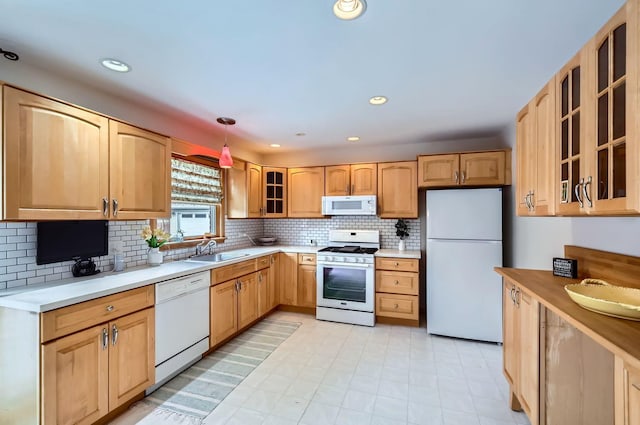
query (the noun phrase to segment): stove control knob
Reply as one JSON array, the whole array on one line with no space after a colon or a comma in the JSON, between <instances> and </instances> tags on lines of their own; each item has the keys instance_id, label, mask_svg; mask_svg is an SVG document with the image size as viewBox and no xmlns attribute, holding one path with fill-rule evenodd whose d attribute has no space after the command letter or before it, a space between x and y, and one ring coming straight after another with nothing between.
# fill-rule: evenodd
<instances>
[{"instance_id":1,"label":"stove control knob","mask_svg":"<svg viewBox=\"0 0 640 425\"><path fill-rule=\"evenodd\" d=\"M359 263L364 263L365 261L365 259L363 258L358 258L357 261Z\"/></svg>"},{"instance_id":2,"label":"stove control knob","mask_svg":"<svg viewBox=\"0 0 640 425\"><path fill-rule=\"evenodd\" d=\"M352 257L348 257L347 259L346 257L346 262L352 263L356 262L356 258Z\"/></svg>"}]
</instances>

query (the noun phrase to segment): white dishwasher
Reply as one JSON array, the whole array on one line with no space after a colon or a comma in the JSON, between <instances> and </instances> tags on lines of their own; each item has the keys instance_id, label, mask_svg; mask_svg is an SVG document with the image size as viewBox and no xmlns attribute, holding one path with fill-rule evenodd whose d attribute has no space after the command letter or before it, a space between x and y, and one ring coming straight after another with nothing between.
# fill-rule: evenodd
<instances>
[{"instance_id":1,"label":"white dishwasher","mask_svg":"<svg viewBox=\"0 0 640 425\"><path fill-rule=\"evenodd\" d=\"M156 357L155 366L156 384L147 390L147 394L155 390L166 381L194 362L200 359L202 354L209 349L209 301L210 273L207 271L156 283L155 288L156 303L155 308L155 353Z\"/></svg>"}]
</instances>

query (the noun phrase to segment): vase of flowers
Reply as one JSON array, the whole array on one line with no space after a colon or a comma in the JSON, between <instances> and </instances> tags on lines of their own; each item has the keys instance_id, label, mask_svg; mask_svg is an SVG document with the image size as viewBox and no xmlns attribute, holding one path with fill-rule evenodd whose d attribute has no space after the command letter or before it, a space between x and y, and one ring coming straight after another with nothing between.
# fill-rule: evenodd
<instances>
[{"instance_id":1,"label":"vase of flowers","mask_svg":"<svg viewBox=\"0 0 640 425\"><path fill-rule=\"evenodd\" d=\"M159 251L161 246L168 241L170 235L159 228L152 229L147 225L143 230L141 235L149 247L148 254L148 264L154 266L162 264L163 260L163 253Z\"/></svg>"},{"instance_id":2,"label":"vase of flowers","mask_svg":"<svg viewBox=\"0 0 640 425\"><path fill-rule=\"evenodd\" d=\"M403 219L399 219L395 225L396 230L396 234L400 239L398 249L403 252L406 248L405 238L409 236L408 227L407 222Z\"/></svg>"}]
</instances>

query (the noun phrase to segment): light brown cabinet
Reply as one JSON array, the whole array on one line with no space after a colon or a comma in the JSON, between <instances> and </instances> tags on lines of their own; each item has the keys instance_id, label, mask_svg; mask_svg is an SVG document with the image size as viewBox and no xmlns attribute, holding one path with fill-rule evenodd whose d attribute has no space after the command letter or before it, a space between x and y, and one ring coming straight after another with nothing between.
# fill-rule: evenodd
<instances>
[{"instance_id":1,"label":"light brown cabinet","mask_svg":"<svg viewBox=\"0 0 640 425\"><path fill-rule=\"evenodd\" d=\"M376 304L375 308L376 316L407 320L414 325L419 325L419 263L418 259L394 258L376 257Z\"/></svg>"},{"instance_id":2,"label":"light brown cabinet","mask_svg":"<svg viewBox=\"0 0 640 425\"><path fill-rule=\"evenodd\" d=\"M7 86L3 86L4 121L4 199L1 218L9 220L83 219L105 219L109 214L105 216L103 199L109 200L109 132L108 119L97 114Z\"/></svg>"},{"instance_id":3,"label":"light brown cabinet","mask_svg":"<svg viewBox=\"0 0 640 425\"><path fill-rule=\"evenodd\" d=\"M211 287L210 290L210 346L213 347L236 333L238 329L238 317L237 313L238 309L237 303L238 295L237 280L230 280Z\"/></svg>"},{"instance_id":4,"label":"light brown cabinet","mask_svg":"<svg viewBox=\"0 0 640 425\"><path fill-rule=\"evenodd\" d=\"M540 307L538 301L513 283L505 280L503 287L503 326L504 374L510 386L510 400L512 409L524 411L533 425L539 423L539 411L540 371L539 361L540 355Z\"/></svg>"},{"instance_id":5,"label":"light brown cabinet","mask_svg":"<svg viewBox=\"0 0 640 425\"><path fill-rule=\"evenodd\" d=\"M274 306L274 292L275 282L270 279L270 269L264 269L257 272L258 300L258 316L261 317L271 310Z\"/></svg>"},{"instance_id":6,"label":"light brown cabinet","mask_svg":"<svg viewBox=\"0 0 640 425\"><path fill-rule=\"evenodd\" d=\"M136 396L155 382L155 341L154 310L144 303L137 306L141 311L123 315L114 308L109 314L94 313L95 321L111 316L113 320L45 342L41 345L42 379L42 415L44 424L92 423ZM60 309L42 317L43 323L61 319L74 319L75 313L88 314L101 303L100 299L88 302ZM61 328L61 326L49 323L48 328ZM81 304L90 304L85 308Z\"/></svg>"},{"instance_id":7,"label":"light brown cabinet","mask_svg":"<svg viewBox=\"0 0 640 425\"><path fill-rule=\"evenodd\" d=\"M323 217L322 212L322 197L324 194L324 175L325 171L324 167L306 167L304 168L292 168L288 169L288 188L287 192L288 198L288 204L287 215L291 218L316 218Z\"/></svg>"},{"instance_id":8,"label":"light brown cabinet","mask_svg":"<svg viewBox=\"0 0 640 425\"><path fill-rule=\"evenodd\" d=\"M619 358L615 359L616 386L615 391L616 395L615 420L615 425L640 425L640 369L633 367Z\"/></svg>"},{"instance_id":9,"label":"light brown cabinet","mask_svg":"<svg viewBox=\"0 0 640 425\"><path fill-rule=\"evenodd\" d=\"M417 181L417 161L406 161L400 162L378 163L378 216L381 218L417 218L418 214L418 204L417 200L418 196Z\"/></svg>"},{"instance_id":10,"label":"light brown cabinet","mask_svg":"<svg viewBox=\"0 0 640 425\"><path fill-rule=\"evenodd\" d=\"M476 186L498 186L510 184L511 167L510 150L501 150L497 151L477 152L428 155L418 156L418 187L422 188L437 187Z\"/></svg>"},{"instance_id":11,"label":"light brown cabinet","mask_svg":"<svg viewBox=\"0 0 640 425\"><path fill-rule=\"evenodd\" d=\"M316 308L317 291L316 278L316 256L313 254L298 254L298 265L297 288L297 306Z\"/></svg>"},{"instance_id":12,"label":"light brown cabinet","mask_svg":"<svg viewBox=\"0 0 640 425\"><path fill-rule=\"evenodd\" d=\"M525 164L517 169L518 175L516 186L517 214L543 216L554 214L556 202L553 189L555 180L556 161L555 150L555 79L552 79L538 94L518 115L516 123L516 152L518 164Z\"/></svg>"},{"instance_id":13,"label":"light brown cabinet","mask_svg":"<svg viewBox=\"0 0 640 425\"><path fill-rule=\"evenodd\" d=\"M170 214L170 139L141 129L123 124L83 109L7 86L3 86L5 165L5 198L2 210L2 219L13 220L83 219L142 219L166 217ZM153 164L153 172L149 172L149 163Z\"/></svg>"},{"instance_id":14,"label":"light brown cabinet","mask_svg":"<svg viewBox=\"0 0 640 425\"><path fill-rule=\"evenodd\" d=\"M234 160L234 166L227 171L227 218L258 218L262 216L263 209L262 190L262 167L259 165L239 160Z\"/></svg>"},{"instance_id":15,"label":"light brown cabinet","mask_svg":"<svg viewBox=\"0 0 640 425\"><path fill-rule=\"evenodd\" d=\"M298 276L298 253L278 253L279 269L279 303L286 305L297 305L298 300L297 298L298 292L297 288Z\"/></svg>"},{"instance_id":16,"label":"light brown cabinet","mask_svg":"<svg viewBox=\"0 0 640 425\"><path fill-rule=\"evenodd\" d=\"M280 261L280 255L276 253L269 256L270 266L269 264L268 278L270 283L270 287L268 292L268 296L270 301L268 304L273 308L280 304Z\"/></svg>"},{"instance_id":17,"label":"light brown cabinet","mask_svg":"<svg viewBox=\"0 0 640 425\"><path fill-rule=\"evenodd\" d=\"M287 216L287 169L262 166L262 216L266 218L281 218Z\"/></svg>"},{"instance_id":18,"label":"light brown cabinet","mask_svg":"<svg viewBox=\"0 0 640 425\"><path fill-rule=\"evenodd\" d=\"M341 196L377 195L377 163L371 163L369 164L358 164L331 166L325 167L325 196Z\"/></svg>"},{"instance_id":19,"label":"light brown cabinet","mask_svg":"<svg viewBox=\"0 0 640 425\"><path fill-rule=\"evenodd\" d=\"M130 220L169 217L171 210L170 200L171 196L171 147L170 138L115 121L109 120L109 148L111 217ZM149 164L153 164L151 172Z\"/></svg>"},{"instance_id":20,"label":"light brown cabinet","mask_svg":"<svg viewBox=\"0 0 640 425\"><path fill-rule=\"evenodd\" d=\"M242 329L253 322L258 318L258 272L238 278L238 297L237 301L238 305L238 329Z\"/></svg>"}]
</instances>

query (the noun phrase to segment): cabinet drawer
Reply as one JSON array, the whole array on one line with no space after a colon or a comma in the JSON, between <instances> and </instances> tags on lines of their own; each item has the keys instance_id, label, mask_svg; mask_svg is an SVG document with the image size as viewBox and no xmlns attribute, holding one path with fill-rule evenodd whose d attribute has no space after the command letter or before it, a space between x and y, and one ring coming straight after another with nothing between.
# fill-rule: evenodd
<instances>
[{"instance_id":1,"label":"cabinet drawer","mask_svg":"<svg viewBox=\"0 0 640 425\"><path fill-rule=\"evenodd\" d=\"M211 271L212 275L212 285L215 285L256 271L256 260L250 260L214 269Z\"/></svg>"},{"instance_id":2,"label":"cabinet drawer","mask_svg":"<svg viewBox=\"0 0 640 425\"><path fill-rule=\"evenodd\" d=\"M376 273L376 291L388 293L412 295L418 295L419 286L418 273L389 271L378 270Z\"/></svg>"},{"instance_id":3,"label":"cabinet drawer","mask_svg":"<svg viewBox=\"0 0 640 425\"><path fill-rule=\"evenodd\" d=\"M90 327L154 305L155 300L154 293L154 284L108 296L50 311L41 314L41 327L42 331L41 342L49 341Z\"/></svg>"},{"instance_id":4,"label":"cabinet drawer","mask_svg":"<svg viewBox=\"0 0 640 425\"><path fill-rule=\"evenodd\" d=\"M376 269L387 270L392 270L412 272L419 272L419 261L416 259L398 258L394 258L376 257Z\"/></svg>"},{"instance_id":5,"label":"cabinet drawer","mask_svg":"<svg viewBox=\"0 0 640 425\"><path fill-rule=\"evenodd\" d=\"M265 257L260 257L256 260L257 264L257 270L258 270L269 267L270 265L270 256L263 256Z\"/></svg>"},{"instance_id":6,"label":"cabinet drawer","mask_svg":"<svg viewBox=\"0 0 640 425\"><path fill-rule=\"evenodd\" d=\"M316 255L314 254L298 254L298 263L301 264L316 264Z\"/></svg>"},{"instance_id":7,"label":"cabinet drawer","mask_svg":"<svg viewBox=\"0 0 640 425\"><path fill-rule=\"evenodd\" d=\"M381 316L414 320L418 320L419 316L419 309L418 298L417 296L376 293L376 315Z\"/></svg>"}]
</instances>

